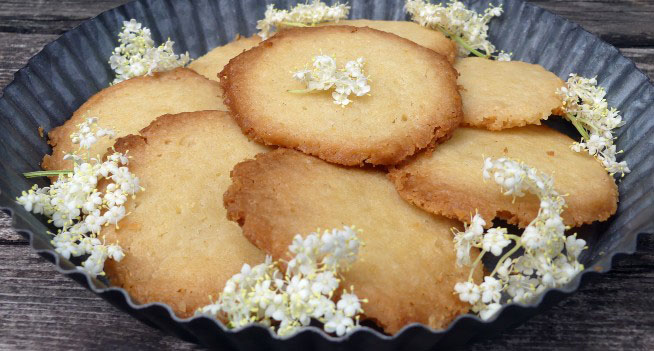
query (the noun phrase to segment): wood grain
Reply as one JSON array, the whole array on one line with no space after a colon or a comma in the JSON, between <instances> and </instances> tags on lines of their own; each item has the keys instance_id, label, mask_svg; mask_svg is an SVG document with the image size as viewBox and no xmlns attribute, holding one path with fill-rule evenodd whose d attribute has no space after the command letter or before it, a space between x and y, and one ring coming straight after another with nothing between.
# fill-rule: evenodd
<instances>
[{"instance_id":1,"label":"wood grain","mask_svg":"<svg viewBox=\"0 0 654 351\"><path fill-rule=\"evenodd\" d=\"M580 1L558 0L538 0L529 2L549 10L581 25L587 30L597 35L616 46L654 46L654 23L652 19L654 15L654 2L645 0L634 0L630 1L618 0L584 0Z\"/></svg>"},{"instance_id":2,"label":"wood grain","mask_svg":"<svg viewBox=\"0 0 654 351\"><path fill-rule=\"evenodd\" d=\"M636 63L637 67L650 77L650 82L654 76L654 48L650 47L631 47L633 48L626 47L628 48L620 48L621 53L632 60Z\"/></svg>"},{"instance_id":3,"label":"wood grain","mask_svg":"<svg viewBox=\"0 0 654 351\"><path fill-rule=\"evenodd\" d=\"M588 30L617 46L639 46L654 45L654 2L645 0L573 0L535 0L530 2L570 19L581 25ZM105 10L124 4L128 0L71 0L55 1L33 0L3 0L0 6L0 31L8 32L60 34L87 19L96 15Z\"/></svg>"},{"instance_id":4,"label":"wood grain","mask_svg":"<svg viewBox=\"0 0 654 351\"><path fill-rule=\"evenodd\" d=\"M148 327L116 309L79 285L56 272L53 266L33 253L25 240L12 229L6 215L0 212L0 350L37 349L88 349L92 348L145 350L154 349L193 349L197 347ZM515 329L502 333L495 338L477 341L464 349L473 350L539 350L654 349L654 293L654 236L641 238L637 254L620 261L610 273L601 276L556 306ZM14 73L47 43L81 22L103 11L126 2L126 0L72 0L56 1L34 0L0 0L0 89L9 83ZM531 2L571 19L615 45L651 78L654 72L654 1L632 0L538 0Z\"/></svg>"},{"instance_id":5,"label":"wood grain","mask_svg":"<svg viewBox=\"0 0 654 351\"><path fill-rule=\"evenodd\" d=\"M43 349L47 348L62 349L87 349L98 347L105 349L117 347L123 349L131 345L147 345L152 349L169 348L173 346L190 345L175 338L166 336L124 314L93 294L54 270L53 266L33 253L27 244L0 250L0 286L0 349Z\"/></svg>"},{"instance_id":6,"label":"wood grain","mask_svg":"<svg viewBox=\"0 0 654 351\"><path fill-rule=\"evenodd\" d=\"M54 1L32 0L2 0L0 7L0 31L5 32L30 33L55 34L60 34L79 24L83 21L95 16L104 11L121 5L129 1L127 0L72 0Z\"/></svg>"},{"instance_id":7,"label":"wood grain","mask_svg":"<svg viewBox=\"0 0 654 351\"><path fill-rule=\"evenodd\" d=\"M13 74L27 63L28 59L38 53L42 48L46 44L58 38L58 35L50 34L24 34L0 32L0 86L5 87L13 78Z\"/></svg>"}]
</instances>

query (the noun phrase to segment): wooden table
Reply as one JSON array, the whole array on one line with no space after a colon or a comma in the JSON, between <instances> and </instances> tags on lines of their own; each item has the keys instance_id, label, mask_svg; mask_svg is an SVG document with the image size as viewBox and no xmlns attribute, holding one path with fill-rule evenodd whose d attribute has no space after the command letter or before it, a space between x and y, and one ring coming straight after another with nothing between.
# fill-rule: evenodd
<instances>
[{"instance_id":1,"label":"wooden table","mask_svg":"<svg viewBox=\"0 0 654 351\"><path fill-rule=\"evenodd\" d=\"M148 327L116 309L101 299L55 271L52 265L33 253L26 241L12 230L7 217L0 213L0 349L64 349L100 347L104 349L189 349L197 347ZM476 342L467 347L472 350L631 349L654 349L654 236L640 238L637 254L620 260L611 272L600 277L547 312L536 317L515 329L498 335L494 338ZM103 11L122 4L126 0L0 0L0 89L12 81L12 75L46 44L81 22ZM532 2L572 20L616 46L650 76L654 78L654 0L541 0Z\"/></svg>"}]
</instances>

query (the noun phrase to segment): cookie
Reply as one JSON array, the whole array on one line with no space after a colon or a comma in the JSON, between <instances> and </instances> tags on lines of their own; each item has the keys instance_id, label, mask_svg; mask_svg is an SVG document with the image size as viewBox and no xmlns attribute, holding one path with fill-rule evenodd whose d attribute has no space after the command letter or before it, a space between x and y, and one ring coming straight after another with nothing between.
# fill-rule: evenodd
<instances>
[{"instance_id":1,"label":"cookie","mask_svg":"<svg viewBox=\"0 0 654 351\"><path fill-rule=\"evenodd\" d=\"M228 217L241 225L245 236L257 246L276 258L288 259L287 248L296 234L307 234L319 228L328 229L352 225L362 230L360 237L364 243L358 259L344 276L343 287L353 286L356 294L361 298L366 298L370 301L363 305L366 318L373 320L388 333L395 333L407 324L415 322L426 324L434 328L443 328L459 314L467 312L470 306L460 301L454 293L454 284L467 279L470 267L457 267L451 228L461 226L457 222L427 213L403 201L383 172L367 169L340 167L290 149L278 149L237 165L232 172L233 183L223 197ZM481 270L477 270L475 277L481 280Z\"/></svg>"},{"instance_id":2,"label":"cookie","mask_svg":"<svg viewBox=\"0 0 654 351\"><path fill-rule=\"evenodd\" d=\"M464 125L496 130L533 124L541 125L541 120L546 119L552 114L562 115L563 111L562 101L555 92L565 84L562 80L539 65L516 61L503 62L474 57L460 59L455 63L455 67L459 74L458 83L461 87L460 91L463 103Z\"/></svg>"},{"instance_id":3,"label":"cookie","mask_svg":"<svg viewBox=\"0 0 654 351\"><path fill-rule=\"evenodd\" d=\"M234 41L230 42L227 44L213 49L204 55L190 63L187 67L211 80L219 81L218 75L223 69L226 64L233 58L241 53L254 47L261 42L261 37L255 35L250 37L245 37L237 36Z\"/></svg>"},{"instance_id":4,"label":"cookie","mask_svg":"<svg viewBox=\"0 0 654 351\"><path fill-rule=\"evenodd\" d=\"M328 22L320 25L348 25L358 27L368 27L395 34L399 36L410 40L420 45L428 48L446 57L451 64L456 57L456 44L446 37L440 32L428 29L413 22L403 21L388 21L360 19L358 20L342 20L338 22ZM261 42L261 37L254 35L250 37L245 37L237 36L235 40L224 45L213 49L204 55L190 63L188 67L189 68L209 79L218 81L218 75L231 59L243 52L248 50L256 46Z\"/></svg>"},{"instance_id":5,"label":"cookie","mask_svg":"<svg viewBox=\"0 0 654 351\"><path fill-rule=\"evenodd\" d=\"M391 165L399 162L454 129L461 122L461 106L456 84L456 72L443 56L399 36L369 28L359 28L348 26L325 26L321 27L287 29L278 33L255 48L245 52L230 61L220 75L221 84L225 92L225 103L245 134L262 143L296 149L330 162L345 165L378 164ZM344 107L334 104L330 91L307 93L292 93L287 90L306 88L303 84L293 79L293 73L311 63L313 57L322 53L332 55L340 65L360 57L365 59L364 73L369 75L371 91L368 96L356 97L350 105Z\"/></svg>"},{"instance_id":6,"label":"cookie","mask_svg":"<svg viewBox=\"0 0 654 351\"><path fill-rule=\"evenodd\" d=\"M615 182L598 161L584 152L578 153L571 150L572 139L545 126L527 126L498 131L470 128L460 128L454 131L452 138L439 146L431 153L423 153L402 165L390 170L389 176L404 199L430 212L467 222L477 210L489 224L491 219L497 217L505 219L510 223L524 227L537 216L540 205L539 199L533 194L515 198L503 195L499 186L493 181L484 181L482 174L484 157L509 157L523 162L553 177L555 189L565 196L567 207L562 214L565 224L574 227L582 224L606 220L617 210L618 194Z\"/></svg>"},{"instance_id":7,"label":"cookie","mask_svg":"<svg viewBox=\"0 0 654 351\"><path fill-rule=\"evenodd\" d=\"M265 255L245 238L237 224L228 220L222 202L222 195L231 183L229 173L235 164L268 149L247 139L225 111L204 111L161 116L138 135L131 135L117 140L114 148L131 156L129 167L145 189L134 199L130 198L126 205L129 215L120 222L118 229L112 226L104 227L100 235L105 235L107 242L120 244L126 255L119 263L108 259L105 265L105 271L112 284L126 289L132 298L139 303L163 302L169 305L179 317L189 317L200 307L210 303L209 296L217 297L227 279L239 271L244 263L255 265L264 261Z\"/></svg>"},{"instance_id":8,"label":"cookie","mask_svg":"<svg viewBox=\"0 0 654 351\"><path fill-rule=\"evenodd\" d=\"M404 21L390 21L378 20L358 19L356 20L342 20L338 22L327 22L320 25L345 25L359 27L367 27L395 34L401 37L405 38L430 49L446 57L450 63L454 63L457 52L457 48L455 43L449 39L439 31L429 29L414 22Z\"/></svg>"},{"instance_id":9,"label":"cookie","mask_svg":"<svg viewBox=\"0 0 654 351\"><path fill-rule=\"evenodd\" d=\"M157 117L169 113L176 113L206 110L227 110L221 101L222 91L218 83L210 81L189 69L180 68L169 71L130 79L102 90L94 95L78 109L68 121L48 133L49 142L53 147L53 153L44 157L42 167L47 170L72 169L72 162L62 160L64 154L78 149L78 145L71 144L70 134L77 131L77 125L83 122L89 117L98 117L98 126L105 128L113 128L119 137L135 133L147 126ZM102 137L90 150L91 156L101 156L115 142Z\"/></svg>"}]
</instances>

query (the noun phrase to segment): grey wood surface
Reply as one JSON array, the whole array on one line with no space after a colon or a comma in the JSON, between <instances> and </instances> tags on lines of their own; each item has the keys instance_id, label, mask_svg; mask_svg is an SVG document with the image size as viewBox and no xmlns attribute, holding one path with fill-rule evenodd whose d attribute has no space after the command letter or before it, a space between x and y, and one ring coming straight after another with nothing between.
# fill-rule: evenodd
<instances>
[{"instance_id":1,"label":"grey wood surface","mask_svg":"<svg viewBox=\"0 0 654 351\"><path fill-rule=\"evenodd\" d=\"M33 253L25 240L13 231L6 216L0 212L0 349L138 349L192 349L197 347L148 327L115 309L103 300L56 272L50 264ZM641 237L636 255L619 260L611 272L596 279L548 311L511 330L491 338L474 342L465 349L474 350L578 350L623 349L654 350L654 236ZM0 0L0 89L9 83L14 73L46 44L81 22L101 12L126 2L122 0L74 0L56 1L34 0ZM577 1L557 0L532 2L578 23L616 46L650 76L654 78L654 0L583 0Z\"/></svg>"}]
</instances>

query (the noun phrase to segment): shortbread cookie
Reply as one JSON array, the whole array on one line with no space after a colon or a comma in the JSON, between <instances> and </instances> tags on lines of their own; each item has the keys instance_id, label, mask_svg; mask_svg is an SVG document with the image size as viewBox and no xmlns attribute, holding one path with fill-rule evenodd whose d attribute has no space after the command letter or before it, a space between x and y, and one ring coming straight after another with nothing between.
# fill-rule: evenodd
<instances>
[{"instance_id":1,"label":"shortbread cookie","mask_svg":"<svg viewBox=\"0 0 654 351\"><path fill-rule=\"evenodd\" d=\"M574 227L582 224L606 220L617 210L618 192L614 181L599 162L584 152L578 153L571 150L572 139L545 126L528 126L497 131L469 128L460 128L454 131L452 138L439 146L431 153L424 153L390 171L389 175L401 196L410 202L430 212L468 222L476 210L490 223L491 218L500 217L523 228L536 217L540 206L540 200L533 194L515 198L503 195L500 187L492 180L484 181L482 174L484 157L509 157L523 162L553 177L555 189L565 197L567 207L562 214L565 224Z\"/></svg>"},{"instance_id":2,"label":"shortbread cookie","mask_svg":"<svg viewBox=\"0 0 654 351\"><path fill-rule=\"evenodd\" d=\"M342 20L338 22L327 22L320 25L346 25L358 27L368 27L386 32L392 33L404 38L408 39L420 45L428 48L446 57L450 63L454 62L457 52L456 44L445 36L440 31L429 29L414 22L404 21L390 21L378 20L359 19L355 20Z\"/></svg>"},{"instance_id":3,"label":"shortbread cookie","mask_svg":"<svg viewBox=\"0 0 654 351\"><path fill-rule=\"evenodd\" d=\"M53 147L53 155L45 155L42 166L47 170L68 169L72 167L72 162L62 160L64 154L78 149L78 145L71 144L70 134L78 129L77 125L83 122L89 117L98 117L98 126L105 128L113 128L119 137L135 133L147 126L157 117L169 113L176 113L206 110L227 110L221 101L222 91L219 85L186 68L179 68L174 70L130 79L104 89L93 96L78 109L68 121L48 133L49 142ZM92 156L102 156L113 141L102 137L90 150Z\"/></svg>"},{"instance_id":4,"label":"shortbread cookie","mask_svg":"<svg viewBox=\"0 0 654 351\"><path fill-rule=\"evenodd\" d=\"M562 80L539 65L516 61L504 62L475 57L459 59L454 65L459 74L458 83L461 87L464 117L463 125L485 128L491 130L497 130L531 124L541 124L541 120L546 119L552 114L562 114L562 101L555 92L565 84Z\"/></svg>"},{"instance_id":5,"label":"shortbread cookie","mask_svg":"<svg viewBox=\"0 0 654 351\"><path fill-rule=\"evenodd\" d=\"M255 35L250 37L243 37L237 36L234 41L230 42L227 44L213 49L201 57L191 62L188 67L198 73L211 80L219 81L218 75L223 69L226 64L233 58L241 53L254 47L261 42L261 37Z\"/></svg>"},{"instance_id":6,"label":"shortbread cookie","mask_svg":"<svg viewBox=\"0 0 654 351\"><path fill-rule=\"evenodd\" d=\"M457 222L425 212L403 201L383 172L333 165L293 150L278 149L237 165L232 172L232 183L224 198L229 218L241 224L245 236L275 258L288 259L287 248L296 234L307 234L319 228L328 229L352 225L362 230L360 237L364 243L358 260L344 276L343 287L353 286L357 296L370 300L363 306L366 318L374 319L387 333L394 333L409 323L416 322L423 323L435 328L443 328L457 315L467 312L470 306L460 301L454 293L454 284L467 279L470 267L457 267L451 228L461 226ZM475 274L476 279L481 279L481 268Z\"/></svg>"},{"instance_id":7,"label":"shortbread cookie","mask_svg":"<svg viewBox=\"0 0 654 351\"><path fill-rule=\"evenodd\" d=\"M320 25L348 25L358 27L368 27L395 34L428 48L446 57L450 63L453 63L456 56L456 44L446 37L440 32L428 29L413 22L403 21L388 21L360 19L358 20L344 20L337 22L328 22ZM254 35L250 37L243 37L237 36L234 41L222 46L213 49L204 55L190 63L188 67L198 73L209 79L218 81L218 75L232 58L256 46L261 42L261 37Z\"/></svg>"},{"instance_id":8,"label":"shortbread cookie","mask_svg":"<svg viewBox=\"0 0 654 351\"><path fill-rule=\"evenodd\" d=\"M220 74L221 84L225 92L225 102L237 122L248 136L263 143L293 148L319 157L330 162L346 165L358 165L366 163L392 165L430 144L435 139L445 135L461 122L461 106L456 84L456 72L443 56L399 36L369 28L359 28L348 26L325 26L321 27L288 29L278 33L255 48L242 53L231 61ZM365 59L364 71L370 78L371 93L367 96L357 97L347 106L343 107L334 103L331 90L308 93L292 93L287 90L306 88L293 78L293 72L310 65L313 57L322 53L330 55L341 65L361 57Z\"/></svg>"},{"instance_id":9,"label":"shortbread cookie","mask_svg":"<svg viewBox=\"0 0 654 351\"><path fill-rule=\"evenodd\" d=\"M125 252L125 257L119 262L107 260L105 270L112 284L126 289L135 301L141 303L162 302L170 305L179 317L189 317L200 307L210 303L210 294L215 299L222 290L227 279L239 271L244 263L255 265L264 261L265 255L244 237L238 225L228 220L222 202L223 194L231 182L229 174L235 164L269 148L248 140L225 111L203 111L161 116L138 135L131 135L118 140L114 148L131 156L129 169L137 176L145 190L126 203L128 216L119 223L119 229L112 226L105 227L101 233L107 241L119 243Z\"/></svg>"}]
</instances>

